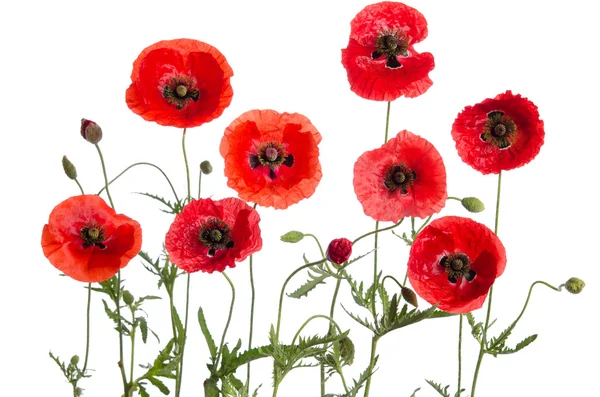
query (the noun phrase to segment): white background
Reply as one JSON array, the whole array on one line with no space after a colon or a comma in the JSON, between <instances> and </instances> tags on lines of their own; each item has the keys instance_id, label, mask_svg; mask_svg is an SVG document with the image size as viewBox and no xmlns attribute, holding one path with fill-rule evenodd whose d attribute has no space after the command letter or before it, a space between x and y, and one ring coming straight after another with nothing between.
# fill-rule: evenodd
<instances>
[{"instance_id":1,"label":"white background","mask_svg":"<svg viewBox=\"0 0 600 397\"><path fill-rule=\"evenodd\" d=\"M220 198L236 195L226 185L218 145L225 127L242 112L255 108L302 113L311 119L324 137L320 149L324 176L314 196L284 211L259 208L265 246L254 258L258 288L255 344L266 344L269 325L276 321L276 301L282 281L302 262L302 252L315 260L319 254L312 240L288 246L277 238L292 228L317 235L324 245L335 237L355 238L373 228L374 222L363 214L352 188L352 166L360 154L383 143L386 104L361 99L349 90L340 50L347 44L351 20L369 1L287 1L103 2L25 1L2 4L0 73L2 77L1 122L2 220L0 224L2 258L0 341L3 355L0 365L3 396L70 395L70 387L48 355L49 349L67 361L72 354L84 355L86 291L83 284L62 277L45 259L38 241L52 207L79 190L62 172L61 157L66 154L75 164L86 192L97 192L103 183L95 149L78 135L81 117L97 121L104 130L102 145L110 177L137 161L153 161L169 174L182 197L185 192L185 174L181 151L181 130L146 122L127 108L125 100L132 63L142 49L159 40L186 37L206 41L224 53L233 69L233 102L219 119L188 132L188 150L196 192L197 166L204 158L212 161L214 173L203 179L202 195ZM411 1L429 20L429 37L416 48L434 53L436 67L430 75L435 84L423 97L396 100L392 105L390 136L405 128L430 140L442 154L448 171L448 191L451 196L479 196L488 208L473 218L493 228L496 176L483 176L459 160L450 133L452 122L462 108L510 89L535 101L545 123L546 141L537 158L527 166L504 174L499 234L508 252L508 266L496 284L492 318L498 317L495 333L506 327L520 311L530 284L539 279L558 285L573 275L583 278L588 285L579 297L542 288L535 290L527 312L511 339L512 344L535 332L539 339L517 355L484 359L477 396L597 396L598 328L594 320L598 298L598 134L598 109L597 14L592 1ZM438 395L424 382L425 378L456 386L456 346L458 317L420 323L388 335L379 343L380 365L373 379L371 396L408 396L419 386L419 397ZM196 319L197 306L203 306L216 339L220 336L230 298L230 289L221 275L193 274L192 282L189 341L187 345L182 396L200 396L208 355ZM144 235L143 249L156 256L172 218L158 211L155 202L132 192L146 191L170 197L168 186L156 169L138 167L124 176L111 188L117 210L141 222ZM80 383L88 397L121 395L117 336L105 315L98 295L92 297L92 341L89 364L94 376ZM328 312L333 287L330 282L299 302L286 298L282 339L287 342L310 314ZM227 341L246 340L249 302L248 266L246 261L228 272L237 286L238 300ZM404 275L408 249L389 232L380 239L380 269L399 278ZM357 344L356 364L345 372L349 379L363 371L368 362L370 334L337 309L336 317ZM279 396L318 396L318 368L294 371L280 386ZM136 257L123 272L124 284L136 295L163 294ZM167 341L170 329L167 300L148 302L149 324ZM463 385L470 385L478 347L465 328ZM253 386L264 383L259 395L271 395L270 364L265 358L253 366ZM151 340L145 347L138 339L138 362L151 362L160 345ZM351 271L358 279L371 279L372 258L354 264ZM458 203L451 200L441 214L469 216ZM355 245L356 255L372 250L372 238ZM356 313L346 285L341 292L342 301ZM184 278L177 285L177 304L182 307ZM337 378L328 384L328 392L341 391ZM317 321L312 331L323 333L327 324ZM486 313L481 309L474 313L481 321Z\"/></svg>"}]
</instances>

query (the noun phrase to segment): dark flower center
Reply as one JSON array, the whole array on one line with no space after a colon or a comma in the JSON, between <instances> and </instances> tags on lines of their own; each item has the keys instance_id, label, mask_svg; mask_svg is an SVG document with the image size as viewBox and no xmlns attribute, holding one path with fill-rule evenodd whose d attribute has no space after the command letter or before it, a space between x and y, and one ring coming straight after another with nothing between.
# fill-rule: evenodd
<instances>
[{"instance_id":1,"label":"dark flower center","mask_svg":"<svg viewBox=\"0 0 600 397\"><path fill-rule=\"evenodd\" d=\"M393 164L388 166L384 174L384 184L389 192L393 193L399 190L403 195L408 193L408 188L413 185L413 183L416 178L416 174L414 171L402 164Z\"/></svg>"},{"instance_id":2,"label":"dark flower center","mask_svg":"<svg viewBox=\"0 0 600 397\"><path fill-rule=\"evenodd\" d=\"M465 277L466 280L470 282L475 278L476 272L470 269L471 262L467 255L457 252L452 254L442 257L439 263L442 267L444 267L448 277L448 281L454 284L461 278L459 277Z\"/></svg>"},{"instance_id":3,"label":"dark flower center","mask_svg":"<svg viewBox=\"0 0 600 397\"><path fill-rule=\"evenodd\" d=\"M214 256L217 250L224 249L228 249L233 247L234 243L231 239L231 229L225 222L215 217L213 217L204 222L201 226L198 235L199 240L205 247L209 248L208 256Z\"/></svg>"},{"instance_id":4,"label":"dark flower center","mask_svg":"<svg viewBox=\"0 0 600 397\"><path fill-rule=\"evenodd\" d=\"M199 91L196 87L196 82L194 79L184 75L178 75L170 79L165 86L162 93L164 98L166 99L168 103L175 106L179 110L183 109L192 100L197 101L200 95Z\"/></svg>"},{"instance_id":5,"label":"dark flower center","mask_svg":"<svg viewBox=\"0 0 600 397\"><path fill-rule=\"evenodd\" d=\"M102 243L105 239L104 232L105 232L104 228L98 225L94 224L83 227L80 231L80 236L83 240L83 249L93 246L97 246L101 249L105 249L107 247Z\"/></svg>"},{"instance_id":6,"label":"dark flower center","mask_svg":"<svg viewBox=\"0 0 600 397\"><path fill-rule=\"evenodd\" d=\"M483 141L491 144L501 149L506 149L512 145L514 141L516 133L516 125L512 119L507 116L501 111L492 111L487 114L488 119L484 125L483 132L480 137Z\"/></svg>"},{"instance_id":7,"label":"dark flower center","mask_svg":"<svg viewBox=\"0 0 600 397\"><path fill-rule=\"evenodd\" d=\"M249 154L249 163L251 168L254 169L260 166L269 167L269 177L274 180L277 176L275 172L282 164L288 167L292 167L294 163L294 156L286 151L283 145L275 142L270 142L260 145L256 154Z\"/></svg>"},{"instance_id":8,"label":"dark flower center","mask_svg":"<svg viewBox=\"0 0 600 397\"><path fill-rule=\"evenodd\" d=\"M386 67L394 69L402 67L401 63L397 60L399 55L404 57L408 57L408 46L409 48L408 40L404 35L402 30L393 31L387 30L381 33L375 40L375 51L371 52L372 59L377 59L383 56L387 58Z\"/></svg>"}]
</instances>

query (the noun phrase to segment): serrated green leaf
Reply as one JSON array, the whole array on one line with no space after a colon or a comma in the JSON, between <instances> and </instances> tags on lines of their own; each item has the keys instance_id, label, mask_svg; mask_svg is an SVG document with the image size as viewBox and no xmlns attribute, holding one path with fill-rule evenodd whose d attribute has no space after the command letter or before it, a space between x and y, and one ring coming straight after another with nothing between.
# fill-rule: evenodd
<instances>
[{"instance_id":1,"label":"serrated green leaf","mask_svg":"<svg viewBox=\"0 0 600 397\"><path fill-rule=\"evenodd\" d=\"M147 342L148 330L147 322L145 318L143 317L138 317L137 319L140 329L143 343L145 343Z\"/></svg>"},{"instance_id":2,"label":"serrated green leaf","mask_svg":"<svg viewBox=\"0 0 600 397\"><path fill-rule=\"evenodd\" d=\"M443 388L442 388L441 384L435 382L430 380L426 380L427 383L432 387L441 395L444 397L450 397L449 393L448 392L449 385Z\"/></svg>"},{"instance_id":3,"label":"serrated green leaf","mask_svg":"<svg viewBox=\"0 0 600 397\"><path fill-rule=\"evenodd\" d=\"M500 350L488 352L496 357L499 354L512 354L517 352L521 350L530 344L537 339L537 333L526 338L517 344L515 348L511 348L504 346L503 345Z\"/></svg>"},{"instance_id":4,"label":"serrated green leaf","mask_svg":"<svg viewBox=\"0 0 600 397\"><path fill-rule=\"evenodd\" d=\"M298 299L304 296L307 296L309 292L316 288L320 284L325 284L324 280L330 276L328 274L318 275L313 274L309 270L308 274L309 278L307 281L294 291L286 295L289 297Z\"/></svg>"},{"instance_id":5,"label":"serrated green leaf","mask_svg":"<svg viewBox=\"0 0 600 397\"><path fill-rule=\"evenodd\" d=\"M177 342L178 346L179 346L183 345L184 341L184 328L180 318L177 311L175 307L173 307L173 313L172 311L173 321L174 321L177 332Z\"/></svg>"},{"instance_id":6,"label":"serrated green leaf","mask_svg":"<svg viewBox=\"0 0 600 397\"><path fill-rule=\"evenodd\" d=\"M202 332L206 341L209 351L212 362L216 358L217 352L217 348L213 338L209 331L203 311L202 307L199 307L198 314L198 321Z\"/></svg>"},{"instance_id":7,"label":"serrated green leaf","mask_svg":"<svg viewBox=\"0 0 600 397\"><path fill-rule=\"evenodd\" d=\"M170 391L163 382L156 378L152 376L150 376L145 379L147 379L156 387L164 394L167 395L171 392Z\"/></svg>"},{"instance_id":8,"label":"serrated green leaf","mask_svg":"<svg viewBox=\"0 0 600 397\"><path fill-rule=\"evenodd\" d=\"M362 319L356 315L350 312L342 305L341 305L343 310L353 319L360 324L372 331L372 332L376 333L377 331L373 324L370 323L366 318Z\"/></svg>"},{"instance_id":9,"label":"serrated green leaf","mask_svg":"<svg viewBox=\"0 0 600 397\"><path fill-rule=\"evenodd\" d=\"M138 393L140 397L150 397L150 396L143 385L140 383L138 383Z\"/></svg>"},{"instance_id":10,"label":"serrated green leaf","mask_svg":"<svg viewBox=\"0 0 600 397\"><path fill-rule=\"evenodd\" d=\"M185 198L180 200L173 203L159 196L153 194L142 192L136 192L136 193L144 196L149 197L163 204L169 208L169 210L159 209L163 212L171 214L178 214L184 206Z\"/></svg>"}]
</instances>

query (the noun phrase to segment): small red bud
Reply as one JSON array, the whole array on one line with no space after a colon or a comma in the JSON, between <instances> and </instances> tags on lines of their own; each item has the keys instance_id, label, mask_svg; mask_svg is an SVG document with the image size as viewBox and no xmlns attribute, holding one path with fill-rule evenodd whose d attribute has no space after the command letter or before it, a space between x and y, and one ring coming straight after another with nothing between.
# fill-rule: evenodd
<instances>
[{"instance_id":1,"label":"small red bud","mask_svg":"<svg viewBox=\"0 0 600 397\"><path fill-rule=\"evenodd\" d=\"M350 258L352 251L352 242L345 238L339 238L331 241L327 249L326 254L326 258L330 261L334 263L339 265L345 262Z\"/></svg>"},{"instance_id":2,"label":"small red bud","mask_svg":"<svg viewBox=\"0 0 600 397\"><path fill-rule=\"evenodd\" d=\"M80 132L83 138L87 141L93 144L97 144L102 138L102 130L99 125L92 121L85 119L81 119L81 127Z\"/></svg>"}]
</instances>

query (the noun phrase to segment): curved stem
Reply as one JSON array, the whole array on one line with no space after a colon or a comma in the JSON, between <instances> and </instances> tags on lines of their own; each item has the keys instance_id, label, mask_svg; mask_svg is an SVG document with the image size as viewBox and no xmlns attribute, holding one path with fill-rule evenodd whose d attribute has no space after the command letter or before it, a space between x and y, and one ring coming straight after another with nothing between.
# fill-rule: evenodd
<instances>
[{"instance_id":1,"label":"curved stem","mask_svg":"<svg viewBox=\"0 0 600 397\"><path fill-rule=\"evenodd\" d=\"M75 181L80 190L82 195L85 194L83 189L81 185L77 179L73 180Z\"/></svg>"},{"instance_id":2,"label":"curved stem","mask_svg":"<svg viewBox=\"0 0 600 397\"><path fill-rule=\"evenodd\" d=\"M315 235L311 234L304 234L304 236L312 237L316 242L320 251L322 259L323 258L325 258L325 255L322 247L318 239Z\"/></svg>"},{"instance_id":3,"label":"curved stem","mask_svg":"<svg viewBox=\"0 0 600 397\"><path fill-rule=\"evenodd\" d=\"M225 277L231 288L232 292L232 297L228 317L222 336L220 343L219 348L215 362L215 370L217 370L225 339L231 321L235 300L235 288L233 283L226 273L222 272L223 276Z\"/></svg>"},{"instance_id":4,"label":"curved stem","mask_svg":"<svg viewBox=\"0 0 600 397\"><path fill-rule=\"evenodd\" d=\"M89 353L90 331L90 315L91 293L91 283L88 283L88 295L87 299L86 322L86 346L84 362L82 373L85 373L87 366Z\"/></svg>"},{"instance_id":5,"label":"curved stem","mask_svg":"<svg viewBox=\"0 0 600 397\"><path fill-rule=\"evenodd\" d=\"M429 222L431 220L432 216L433 215L430 215L416 232L416 235L418 235Z\"/></svg>"},{"instance_id":6,"label":"curved stem","mask_svg":"<svg viewBox=\"0 0 600 397\"><path fill-rule=\"evenodd\" d=\"M302 270L312 266L318 265L325 262L325 259L321 259L321 260L303 265L298 268L291 273L285 281L282 287L280 294L279 302L278 315L275 336L275 343L278 343L279 338L279 334L281 322L281 318L283 301L283 297L285 289L288 283L293 277L295 275Z\"/></svg>"},{"instance_id":7,"label":"curved stem","mask_svg":"<svg viewBox=\"0 0 600 397\"><path fill-rule=\"evenodd\" d=\"M386 118L385 137L384 143L387 143L388 139L389 123L390 113L391 103L392 102L388 101L387 106Z\"/></svg>"},{"instance_id":8,"label":"curved stem","mask_svg":"<svg viewBox=\"0 0 600 397\"><path fill-rule=\"evenodd\" d=\"M99 155L101 162L103 174L105 182L105 189L111 206L114 210L114 204L108 188L108 182L105 164L101 150L98 144L95 144L95 146Z\"/></svg>"},{"instance_id":9,"label":"curved stem","mask_svg":"<svg viewBox=\"0 0 600 397\"><path fill-rule=\"evenodd\" d=\"M449 197L448 195L447 200L451 200L462 201L462 199L456 197L450 196Z\"/></svg>"},{"instance_id":10,"label":"curved stem","mask_svg":"<svg viewBox=\"0 0 600 397\"><path fill-rule=\"evenodd\" d=\"M251 291L251 297L250 320L249 328L248 347L249 351L252 347L253 328L254 318L255 291L253 272L253 255L250 255L249 264L250 281ZM249 361L247 367L247 373L246 382L247 390L250 391L250 378L251 366Z\"/></svg>"},{"instance_id":11,"label":"curved stem","mask_svg":"<svg viewBox=\"0 0 600 397\"><path fill-rule=\"evenodd\" d=\"M108 185L112 184L114 182L123 175L127 171L132 168L136 166L142 165L146 165L151 166L155 168L160 171L167 181L174 195L176 201L180 201L173 186L170 180L165 173L161 168L151 163L145 162L138 162L129 166L119 174L110 181L109 180ZM100 195L105 189L105 187L101 187L103 188L96 194Z\"/></svg>"},{"instance_id":12,"label":"curved stem","mask_svg":"<svg viewBox=\"0 0 600 397\"><path fill-rule=\"evenodd\" d=\"M378 335L374 335L372 339L371 352L369 368L370 373L365 386L365 390L364 397L368 397L369 395L370 386L373 373L372 373L374 368L376 353L377 343L380 337Z\"/></svg>"},{"instance_id":13,"label":"curved stem","mask_svg":"<svg viewBox=\"0 0 600 397\"><path fill-rule=\"evenodd\" d=\"M463 316L464 315L460 314L459 318L459 322L458 345L458 380L457 385L458 383L457 394L456 392L457 397L460 397L461 391L461 387L462 365L462 336L463 320Z\"/></svg>"},{"instance_id":14,"label":"curved stem","mask_svg":"<svg viewBox=\"0 0 600 397\"><path fill-rule=\"evenodd\" d=\"M405 283L403 284L402 284L394 277L390 275L385 275L387 276L384 276L381 282L382 287L383 286L386 280L389 279L393 280L401 289L404 288Z\"/></svg>"},{"instance_id":15,"label":"curved stem","mask_svg":"<svg viewBox=\"0 0 600 397\"><path fill-rule=\"evenodd\" d=\"M342 334L341 328L339 326L332 318L326 315L318 314L310 317L303 323L294 336L290 344L291 348L292 346L292 349L301 332L311 321L317 318L322 318L327 319L330 323L331 324L335 326L338 332L338 334Z\"/></svg>"},{"instance_id":16,"label":"curved stem","mask_svg":"<svg viewBox=\"0 0 600 397\"><path fill-rule=\"evenodd\" d=\"M471 393L471 397L475 397L475 393L478 376L479 373L487 342L487 334L491 312L492 301L493 291L493 285L489 288L489 293L485 325L482 330L482 337L480 345L480 349L476 366L474 374ZM498 224L500 203L501 185L501 180L502 172L500 171L498 175L497 194L496 206L495 223L494 232L497 236L498 230Z\"/></svg>"},{"instance_id":17,"label":"curved stem","mask_svg":"<svg viewBox=\"0 0 600 397\"><path fill-rule=\"evenodd\" d=\"M378 235L376 232L374 240L374 252L373 275L373 285L372 294L371 311L374 317L375 323L377 319L376 316L376 299L377 289L378 265ZM375 231L378 231L379 225L379 221L376 221L375 227Z\"/></svg>"},{"instance_id":18,"label":"curved stem","mask_svg":"<svg viewBox=\"0 0 600 397\"><path fill-rule=\"evenodd\" d=\"M189 203L191 200L191 193L190 176L189 167L186 150L185 143L186 132L187 128L184 128L182 136L182 148L185 165L186 169L187 191L187 202Z\"/></svg>"},{"instance_id":19,"label":"curved stem","mask_svg":"<svg viewBox=\"0 0 600 397\"><path fill-rule=\"evenodd\" d=\"M354 245L359 241L371 235L390 230L398 226L403 222L405 218L402 218L399 222L385 228L375 230L362 235L356 239L352 242L352 245Z\"/></svg>"},{"instance_id":20,"label":"curved stem","mask_svg":"<svg viewBox=\"0 0 600 397\"><path fill-rule=\"evenodd\" d=\"M189 314L189 301L190 281L191 277L189 272L187 275L185 314L183 333L181 344L181 356L179 366L179 375L176 381L176 397L178 397L181 390L181 385L182 379L184 358L184 354L187 336L187 330Z\"/></svg>"}]
</instances>

